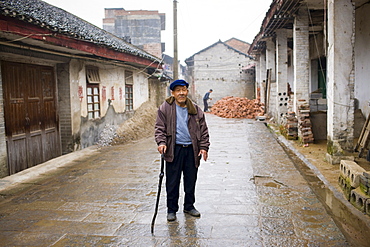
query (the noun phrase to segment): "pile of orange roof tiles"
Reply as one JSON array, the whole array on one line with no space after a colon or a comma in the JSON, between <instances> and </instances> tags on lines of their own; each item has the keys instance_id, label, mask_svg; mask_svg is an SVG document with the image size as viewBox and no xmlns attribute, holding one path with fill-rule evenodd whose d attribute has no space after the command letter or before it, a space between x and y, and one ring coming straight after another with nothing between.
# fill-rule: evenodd
<instances>
[{"instance_id":1,"label":"pile of orange roof tiles","mask_svg":"<svg viewBox=\"0 0 370 247\"><path fill-rule=\"evenodd\" d=\"M220 117L227 118L244 118L253 119L259 116L264 116L264 104L259 101L260 100L255 99L251 100L246 98L229 96L223 98L215 103L211 108L211 113Z\"/></svg>"}]
</instances>

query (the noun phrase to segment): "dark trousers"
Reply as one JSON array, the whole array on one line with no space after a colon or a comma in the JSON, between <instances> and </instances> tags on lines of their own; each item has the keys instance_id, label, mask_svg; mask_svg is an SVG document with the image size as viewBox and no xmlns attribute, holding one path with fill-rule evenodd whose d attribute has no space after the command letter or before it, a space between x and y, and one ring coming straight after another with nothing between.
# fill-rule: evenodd
<instances>
[{"instance_id":1,"label":"dark trousers","mask_svg":"<svg viewBox=\"0 0 370 247\"><path fill-rule=\"evenodd\" d=\"M207 112L208 110L208 104L207 100L203 100L204 104L204 112Z\"/></svg>"},{"instance_id":2,"label":"dark trousers","mask_svg":"<svg viewBox=\"0 0 370 247\"><path fill-rule=\"evenodd\" d=\"M178 204L179 196L179 190L181 178L183 172L183 179L185 196L184 201L184 210L189 210L194 209L195 197L195 188L197 176L198 169L195 167L194 154L192 146L184 147L180 145L175 145L175 151L174 158L173 162L166 162L166 180L167 202L167 213L176 213L179 208Z\"/></svg>"}]
</instances>

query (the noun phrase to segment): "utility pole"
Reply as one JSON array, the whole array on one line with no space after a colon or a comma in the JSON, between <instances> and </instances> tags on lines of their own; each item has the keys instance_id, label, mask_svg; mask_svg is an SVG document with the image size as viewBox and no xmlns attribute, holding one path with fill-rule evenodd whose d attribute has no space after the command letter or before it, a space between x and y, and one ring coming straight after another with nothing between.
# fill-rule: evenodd
<instances>
[{"instance_id":1,"label":"utility pole","mask_svg":"<svg viewBox=\"0 0 370 247\"><path fill-rule=\"evenodd\" d=\"M174 0L173 3L173 17L174 37L174 53L173 70L173 79L175 80L179 79L178 76L178 54L177 37L177 0Z\"/></svg>"}]
</instances>

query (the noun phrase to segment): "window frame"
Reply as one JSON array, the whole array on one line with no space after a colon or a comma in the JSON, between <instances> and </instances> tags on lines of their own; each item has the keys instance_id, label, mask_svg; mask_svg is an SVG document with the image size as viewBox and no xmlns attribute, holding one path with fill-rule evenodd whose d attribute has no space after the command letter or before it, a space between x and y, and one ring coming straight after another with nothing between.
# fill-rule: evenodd
<instances>
[{"instance_id":1,"label":"window frame","mask_svg":"<svg viewBox=\"0 0 370 247\"><path fill-rule=\"evenodd\" d=\"M98 67L90 66L86 66L86 75L87 83L94 84L92 83L99 84L100 82L100 78L99 71Z\"/></svg>"},{"instance_id":2,"label":"window frame","mask_svg":"<svg viewBox=\"0 0 370 247\"><path fill-rule=\"evenodd\" d=\"M133 109L133 85L127 84L125 84L125 107L126 111L132 111Z\"/></svg>"},{"instance_id":3,"label":"window frame","mask_svg":"<svg viewBox=\"0 0 370 247\"><path fill-rule=\"evenodd\" d=\"M125 73L125 110L128 111L133 111L133 86L134 82L133 77L133 72L131 71L126 70Z\"/></svg>"},{"instance_id":4,"label":"window frame","mask_svg":"<svg viewBox=\"0 0 370 247\"><path fill-rule=\"evenodd\" d=\"M87 105L87 116L89 120L95 119L99 119L101 117L100 106L100 85L98 84L87 83L86 86L86 93L87 101L86 99Z\"/></svg>"}]
</instances>

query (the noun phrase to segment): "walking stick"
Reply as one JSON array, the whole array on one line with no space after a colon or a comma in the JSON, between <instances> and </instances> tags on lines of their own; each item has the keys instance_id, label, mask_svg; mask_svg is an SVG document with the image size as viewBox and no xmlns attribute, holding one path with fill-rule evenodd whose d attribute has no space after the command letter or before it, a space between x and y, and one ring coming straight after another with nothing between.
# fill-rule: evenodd
<instances>
[{"instance_id":1,"label":"walking stick","mask_svg":"<svg viewBox=\"0 0 370 247\"><path fill-rule=\"evenodd\" d=\"M162 153L161 158L161 170L159 175L159 179L158 190L156 203L154 216L153 217L151 225L151 232L153 235L154 229L154 225L158 210L159 201L160 197L161 190L163 177L164 177L164 158Z\"/></svg>"}]
</instances>

